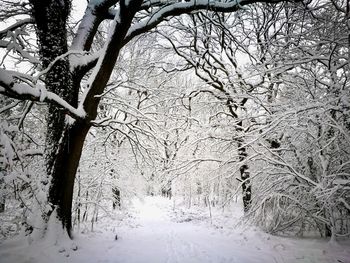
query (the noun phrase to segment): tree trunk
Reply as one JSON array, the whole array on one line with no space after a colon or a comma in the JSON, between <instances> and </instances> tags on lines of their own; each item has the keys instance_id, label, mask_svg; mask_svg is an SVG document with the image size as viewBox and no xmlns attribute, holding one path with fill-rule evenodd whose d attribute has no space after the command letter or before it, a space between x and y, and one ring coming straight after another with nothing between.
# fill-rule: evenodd
<instances>
[{"instance_id":1,"label":"tree trunk","mask_svg":"<svg viewBox=\"0 0 350 263\"><path fill-rule=\"evenodd\" d=\"M5 210L5 204L6 198L5 200L5 195L1 193L0 196L0 213L4 212ZM2 188L1 184L5 184L2 182L4 181L0 179L0 189Z\"/></svg>"},{"instance_id":2,"label":"tree trunk","mask_svg":"<svg viewBox=\"0 0 350 263\"><path fill-rule=\"evenodd\" d=\"M48 108L46 140L45 145L45 158L47 174L47 178L44 182L50 184L48 196L48 200L53 208L57 210L57 215L66 231L71 238L71 212L73 189L75 176L79 162L84 141L90 126L80 121L76 121L72 124L68 124L68 117L65 111L50 103ZM73 85L78 81L73 82L74 77L71 73L70 70L68 57L64 57L52 65L51 63L60 55L67 53L68 49L67 38L67 21L72 2L68 0L59 1L53 0L31 0L32 10L32 14L35 20L37 34L40 54L43 68L50 68L46 75L44 80L47 90L54 92L74 107L77 107L78 99L79 84Z\"/></svg>"},{"instance_id":3,"label":"tree trunk","mask_svg":"<svg viewBox=\"0 0 350 263\"><path fill-rule=\"evenodd\" d=\"M75 177L79 163L85 138L90 127L87 125L77 122L76 122L71 126L69 126L64 130L60 144L54 156L48 156L55 159L50 175L51 175L51 182L49 192L49 201L57 210L57 214L58 218L62 223L68 234L71 238L71 228L72 224L71 213L74 184Z\"/></svg>"},{"instance_id":4,"label":"tree trunk","mask_svg":"<svg viewBox=\"0 0 350 263\"><path fill-rule=\"evenodd\" d=\"M121 200L120 191L117 187L113 187L112 189L113 197L113 209L114 209L118 206L120 209L121 205Z\"/></svg>"},{"instance_id":5,"label":"tree trunk","mask_svg":"<svg viewBox=\"0 0 350 263\"><path fill-rule=\"evenodd\" d=\"M245 212L248 212L251 204L251 188L249 168L248 165L244 164L240 167L240 172L242 183L242 191L243 207ZM240 161L241 161L245 160L246 156L246 151L245 147L243 147L239 146L239 157Z\"/></svg>"},{"instance_id":6,"label":"tree trunk","mask_svg":"<svg viewBox=\"0 0 350 263\"><path fill-rule=\"evenodd\" d=\"M240 168L241 181L242 185L242 195L244 212L248 212L249 209L251 205L251 188L250 175L249 168L247 164L242 164ZM244 143L243 139L239 139L238 144L238 150L239 160L241 163L245 160L246 160L248 154L247 153L246 147L243 147ZM240 128L240 130L243 130L243 124L241 120L238 124Z\"/></svg>"},{"instance_id":7,"label":"tree trunk","mask_svg":"<svg viewBox=\"0 0 350 263\"><path fill-rule=\"evenodd\" d=\"M69 124L69 118L64 111L50 103L48 112L46 142L45 149L47 176L47 181L50 185L48 199L54 209L58 209L56 214L71 238L71 213L72 199L75 175L77 170L85 138L90 127L89 121L96 119L98 106L101 97L96 95L102 94L113 70L120 51L124 44L123 40L129 29L135 13L139 10L142 0L135 0L126 5L122 1L120 7L120 17L114 28L104 54L101 61L101 65L91 84L89 91L85 98L83 105L88 117L84 120L75 120L74 124ZM78 96L81 77L77 73L71 74L68 57L63 57L52 65L53 61L68 51L67 36L67 21L71 5L71 0L30 0L35 21L41 59L44 68L50 67L45 77L46 88L76 108L78 104Z\"/></svg>"},{"instance_id":8,"label":"tree trunk","mask_svg":"<svg viewBox=\"0 0 350 263\"><path fill-rule=\"evenodd\" d=\"M248 212L251 205L252 188L250 180L250 175L249 168L247 164L242 164L240 168L241 181L242 187L242 195L244 212ZM244 147L244 136L241 137L243 138L238 138L237 140L237 144L239 161L242 163L245 161L248 155L246 147ZM239 115L236 112L237 108L234 105L233 100L229 97L226 104L233 118L235 118L239 119ZM244 133L243 121L241 119L237 124L237 131L243 133ZM239 102L241 108L244 108L244 106L248 99L244 99Z\"/></svg>"}]
</instances>

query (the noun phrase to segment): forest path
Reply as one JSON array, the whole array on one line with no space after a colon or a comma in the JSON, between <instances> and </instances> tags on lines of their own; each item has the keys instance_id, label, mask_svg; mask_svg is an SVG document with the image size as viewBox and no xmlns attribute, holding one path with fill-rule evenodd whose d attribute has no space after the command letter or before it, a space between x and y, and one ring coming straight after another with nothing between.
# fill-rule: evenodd
<instances>
[{"instance_id":1,"label":"forest path","mask_svg":"<svg viewBox=\"0 0 350 263\"><path fill-rule=\"evenodd\" d=\"M241 242L233 242L232 237L218 231L199 225L194 224L190 217L180 219L174 216L172 209L172 202L164 198L158 197L148 197L143 203L139 202L134 203L137 214L138 227L126 231L121 229L119 240L115 243L114 249L110 251L111 255L115 253L116 258L120 257L125 260L107 261L105 262L159 262L166 263L199 262L197 263L210 262L216 263L223 262L244 262L248 263L261 262L262 257L267 262L279 262L272 253L264 252L255 248L253 249L254 253Z\"/></svg>"},{"instance_id":2,"label":"forest path","mask_svg":"<svg viewBox=\"0 0 350 263\"><path fill-rule=\"evenodd\" d=\"M339 263L350 263L350 242L346 245L331 244L321 240L311 239L290 239L272 236L250 228L232 227L238 219L239 209L225 217L217 211L214 216L212 225L209 219L208 211L204 210L187 209L179 207L173 211L173 201L160 197L147 197L143 201L135 200L130 211L129 220L108 219L96 227L94 232L90 231L77 235L74 241L66 240L61 240L57 243L40 241L29 246L27 242L11 241L0 245L0 263L59 263L63 262L86 263L223 263ZM119 240L114 240L116 232Z\"/></svg>"},{"instance_id":3,"label":"forest path","mask_svg":"<svg viewBox=\"0 0 350 263\"><path fill-rule=\"evenodd\" d=\"M186 209L177 206L173 211L173 201L160 197L147 197L143 201L135 200L133 204L134 225L125 228L123 224L115 229L119 240L111 241L112 236L100 236L100 241L94 244L91 241L81 245L82 249L71 254L71 262L135 263L263 263L350 263L350 247L336 246L330 244L323 240L297 239L290 239L273 236L249 228L245 229L241 227L226 227L224 222L231 226L236 224L240 216L240 209L233 210L228 220L217 210L214 216L214 221L211 225L207 210ZM82 253L89 250L88 254Z\"/></svg>"}]
</instances>

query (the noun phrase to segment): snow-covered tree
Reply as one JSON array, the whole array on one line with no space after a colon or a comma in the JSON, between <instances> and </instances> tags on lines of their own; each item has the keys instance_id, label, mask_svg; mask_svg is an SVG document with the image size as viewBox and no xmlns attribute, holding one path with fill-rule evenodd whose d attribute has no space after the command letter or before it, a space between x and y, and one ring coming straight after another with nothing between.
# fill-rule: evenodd
<instances>
[{"instance_id":1,"label":"snow-covered tree","mask_svg":"<svg viewBox=\"0 0 350 263\"><path fill-rule=\"evenodd\" d=\"M349 128L347 119L348 111L349 85L348 77L349 71L348 56L349 52L348 41L344 36L344 32L348 32L345 3L331 1L324 5L316 5L306 9L285 9L277 15L284 26L266 48L267 69L275 81L274 89L265 106L269 110L263 124L262 133L255 136L262 138L253 148L257 158L253 159L255 182L260 190L253 202L252 217L267 230L272 232L291 231L301 234L311 229L317 229L324 236L348 235L348 227L349 204L348 185L349 176L347 169L349 160L348 143ZM300 16L304 16L304 24L297 23Z\"/></svg>"},{"instance_id":2,"label":"snow-covered tree","mask_svg":"<svg viewBox=\"0 0 350 263\"><path fill-rule=\"evenodd\" d=\"M27 72L27 67L14 70L4 68L0 69L0 91L3 95L22 100L42 101L48 103L48 116L45 149L47 175L50 182L48 201L52 207L47 215L56 209L57 217L70 236L71 230L71 211L74 181L86 135L98 114L99 104L117 61L121 49L131 40L155 27L164 20L174 16L202 9L216 11L233 12L249 4L260 1L248 0L227 2L213 1L188 1L183 2L163 1L143 1L139 0L125 1L104 0L98 1L89 1L84 16L80 21L76 32L71 34L67 24L72 5L72 1L49 1L31 0L29 1L1 1L2 8L0 16L6 24L6 28L1 31L1 47L5 49L4 61L8 58L9 52L13 52L18 59L31 66L31 70ZM102 48L93 48L100 27L105 20L112 20L105 38L99 40L103 43ZM265 2L279 2L275 0L266 0Z\"/></svg>"}]
</instances>

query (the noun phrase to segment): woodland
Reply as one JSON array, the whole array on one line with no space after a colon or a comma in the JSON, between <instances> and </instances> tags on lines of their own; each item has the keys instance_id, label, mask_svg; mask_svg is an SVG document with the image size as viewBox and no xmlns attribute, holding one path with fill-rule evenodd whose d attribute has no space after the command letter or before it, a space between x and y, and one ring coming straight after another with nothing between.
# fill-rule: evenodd
<instances>
[{"instance_id":1,"label":"woodland","mask_svg":"<svg viewBox=\"0 0 350 263\"><path fill-rule=\"evenodd\" d=\"M93 229L101 217L116 209L127 209L130 200L136 196L162 196L181 199L186 207L219 208L223 210L237 202L242 203L243 224L253 225L268 233L293 236L313 235L334 240L350 237L350 2L346 0L184 0L88 0L79 16L77 12L81 5L71 0L0 0L0 239L8 239L21 233L34 239L46 236L48 222L56 221L70 239L74 239L73 231L85 222Z\"/></svg>"}]
</instances>

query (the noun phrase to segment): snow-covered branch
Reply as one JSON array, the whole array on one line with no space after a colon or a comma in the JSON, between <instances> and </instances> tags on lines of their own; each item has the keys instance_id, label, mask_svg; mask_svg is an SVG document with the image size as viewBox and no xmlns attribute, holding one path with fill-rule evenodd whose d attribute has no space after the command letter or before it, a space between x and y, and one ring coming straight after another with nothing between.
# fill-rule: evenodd
<instances>
[{"instance_id":1,"label":"snow-covered branch","mask_svg":"<svg viewBox=\"0 0 350 263\"><path fill-rule=\"evenodd\" d=\"M52 92L46 90L44 86L40 84L33 84L35 79L31 79L32 82L27 81L23 83L23 79L20 75L13 72L2 69L0 69L0 93L13 98L21 100L25 100L53 102L58 106L66 109L68 114L76 118L85 118L85 113L83 110L74 108L68 103L61 98L56 94Z\"/></svg>"},{"instance_id":2,"label":"snow-covered branch","mask_svg":"<svg viewBox=\"0 0 350 263\"><path fill-rule=\"evenodd\" d=\"M28 24L32 24L34 23L34 19L32 18L27 18L16 22L13 24L2 30L0 30L0 39L1 39L7 36L8 32L11 31L16 30L16 29Z\"/></svg>"},{"instance_id":3,"label":"snow-covered branch","mask_svg":"<svg viewBox=\"0 0 350 263\"><path fill-rule=\"evenodd\" d=\"M217 12L234 12L242 8L247 5L259 2L276 3L281 1L279 0L238 0L225 2L212 0L189 0L191 1L175 2L165 1L161 6L159 1L150 1L145 3L144 7L152 10L152 13L148 16L132 26L129 30L124 40L124 44L128 43L134 37L150 30L156 26L167 18L174 16L178 16L182 14L188 14L194 11L203 10L207 10ZM157 7L160 6L159 8L154 8L154 12L152 9L153 7Z\"/></svg>"}]
</instances>

